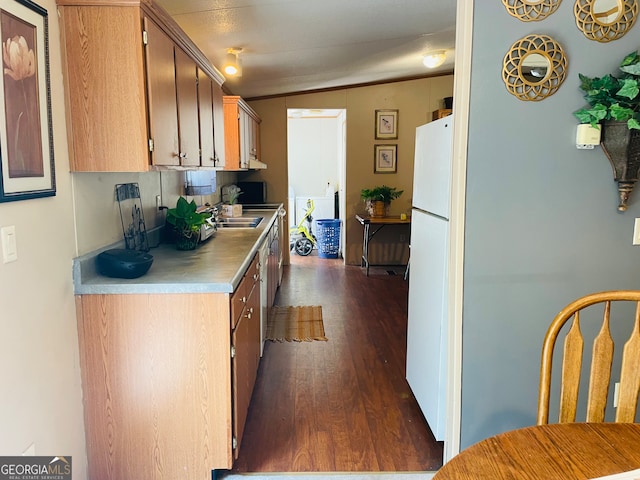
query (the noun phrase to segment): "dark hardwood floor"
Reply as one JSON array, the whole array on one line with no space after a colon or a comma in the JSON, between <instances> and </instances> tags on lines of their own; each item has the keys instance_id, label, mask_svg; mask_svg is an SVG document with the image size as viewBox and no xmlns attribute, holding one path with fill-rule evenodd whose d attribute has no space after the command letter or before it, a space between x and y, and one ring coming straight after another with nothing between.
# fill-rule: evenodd
<instances>
[{"instance_id":1,"label":"dark hardwood floor","mask_svg":"<svg viewBox=\"0 0 640 480\"><path fill-rule=\"evenodd\" d=\"M284 278L276 300L277 305L322 305L325 331L329 341L266 343L250 407L239 457L234 467L234 473L263 472L400 472L437 470L442 464L442 443L435 441L405 380L406 325L408 286L401 275L373 275L366 277L362 268L342 265L342 260L319 259L315 251L308 258L292 254L291 266L285 268Z\"/></svg>"}]
</instances>

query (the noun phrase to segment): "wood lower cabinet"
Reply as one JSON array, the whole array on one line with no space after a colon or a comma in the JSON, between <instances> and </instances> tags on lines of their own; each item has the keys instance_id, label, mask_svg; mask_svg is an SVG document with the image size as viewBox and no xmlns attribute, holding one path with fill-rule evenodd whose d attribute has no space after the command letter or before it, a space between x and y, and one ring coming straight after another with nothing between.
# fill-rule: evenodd
<instances>
[{"instance_id":1,"label":"wood lower cabinet","mask_svg":"<svg viewBox=\"0 0 640 480\"><path fill-rule=\"evenodd\" d=\"M268 237L269 247L269 251L267 259L267 273L268 279L267 292L267 305L272 306L275 302L275 297L280 283L279 272L280 248L280 238L279 223L283 220L278 216L278 221L272 226Z\"/></svg>"},{"instance_id":2,"label":"wood lower cabinet","mask_svg":"<svg viewBox=\"0 0 640 480\"><path fill-rule=\"evenodd\" d=\"M233 438L234 458L238 457L251 398L256 379L260 359L261 347L260 318L260 293L259 280L246 287L249 292L245 307L242 312L232 333L232 375L233 401Z\"/></svg>"},{"instance_id":3,"label":"wood lower cabinet","mask_svg":"<svg viewBox=\"0 0 640 480\"><path fill-rule=\"evenodd\" d=\"M234 459L238 456L251 397L256 380L261 351L260 312L260 270L259 255L256 255L240 283L231 298L232 312L231 316L232 340L232 383L233 405L233 437Z\"/></svg>"},{"instance_id":4,"label":"wood lower cabinet","mask_svg":"<svg viewBox=\"0 0 640 480\"><path fill-rule=\"evenodd\" d=\"M171 168L192 169L200 167L200 151L197 80L197 68L215 83L213 103L219 102L218 110L222 110L222 95L218 93L224 79L169 15L151 0L129 0L122 2L103 0L57 0L60 17L68 135L71 171L142 172L155 168ZM214 129L219 128L222 135L224 121L219 114L213 115Z\"/></svg>"},{"instance_id":5,"label":"wood lower cabinet","mask_svg":"<svg viewBox=\"0 0 640 480\"><path fill-rule=\"evenodd\" d=\"M234 329L230 327L232 318L231 295L220 293L184 294L97 294L76 296L87 450L89 463L89 479L210 480L212 469L230 469L239 449L234 450L234 438L239 446L259 362L260 342L259 305L260 300L259 277L255 278L252 269L260 270L256 259L245 276L248 297Z\"/></svg>"}]
</instances>

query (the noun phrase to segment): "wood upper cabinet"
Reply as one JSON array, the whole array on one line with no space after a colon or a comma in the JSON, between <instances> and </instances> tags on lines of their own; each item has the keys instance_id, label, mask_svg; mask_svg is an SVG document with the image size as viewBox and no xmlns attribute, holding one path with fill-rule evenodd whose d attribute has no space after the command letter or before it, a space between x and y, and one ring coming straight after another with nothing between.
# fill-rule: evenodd
<instances>
[{"instance_id":1,"label":"wood upper cabinet","mask_svg":"<svg viewBox=\"0 0 640 480\"><path fill-rule=\"evenodd\" d=\"M71 171L141 172L156 168L197 168L200 164L200 149L197 72L198 68L220 89L224 79L169 15L151 0L128 0L124 3L101 0L57 0L60 17ZM219 122L221 131L223 119L214 116L213 123Z\"/></svg>"},{"instance_id":2,"label":"wood upper cabinet","mask_svg":"<svg viewBox=\"0 0 640 480\"><path fill-rule=\"evenodd\" d=\"M252 160L260 160L259 133L259 126L261 119L241 97L237 96L224 96L223 100L224 110L225 145L225 170L231 170L248 169Z\"/></svg>"},{"instance_id":3,"label":"wood upper cabinet","mask_svg":"<svg viewBox=\"0 0 640 480\"><path fill-rule=\"evenodd\" d=\"M185 166L200 166L199 132L198 105L198 87L197 68L195 62L188 57L180 48L175 47L176 88L177 92L179 138L180 150L180 165Z\"/></svg>"},{"instance_id":4,"label":"wood upper cabinet","mask_svg":"<svg viewBox=\"0 0 640 480\"><path fill-rule=\"evenodd\" d=\"M72 171L144 171L149 169L147 114L142 31L140 24L140 14L139 9L119 6L91 7L70 5L59 7L62 38L62 50L70 165Z\"/></svg>"},{"instance_id":5,"label":"wood upper cabinet","mask_svg":"<svg viewBox=\"0 0 640 480\"><path fill-rule=\"evenodd\" d=\"M201 166L210 167L222 167L224 164L224 136L223 97L222 87L198 68L198 87L200 131L200 148Z\"/></svg>"},{"instance_id":6,"label":"wood upper cabinet","mask_svg":"<svg viewBox=\"0 0 640 480\"><path fill-rule=\"evenodd\" d=\"M146 52L148 91L149 125L150 130L149 137L152 164L159 166L176 166L180 164L179 152L180 148L178 133L178 119L174 48L173 41L152 21L145 17L144 24L147 33Z\"/></svg>"},{"instance_id":7,"label":"wood upper cabinet","mask_svg":"<svg viewBox=\"0 0 640 480\"><path fill-rule=\"evenodd\" d=\"M214 144L217 161L216 166L220 167L224 167L226 162L225 145L224 110L223 103L224 93L222 89L222 86L214 81L212 85L213 114L214 130Z\"/></svg>"},{"instance_id":8,"label":"wood upper cabinet","mask_svg":"<svg viewBox=\"0 0 640 480\"><path fill-rule=\"evenodd\" d=\"M196 167L200 165L198 102L198 89L197 66L153 21L145 17L144 24L147 35L146 48L146 58L148 85L149 121L152 164L156 166L171 166Z\"/></svg>"},{"instance_id":9,"label":"wood upper cabinet","mask_svg":"<svg viewBox=\"0 0 640 480\"><path fill-rule=\"evenodd\" d=\"M213 104L212 91L212 81L198 68L198 105L200 140L200 162L202 166L216 166L216 155L214 141Z\"/></svg>"}]
</instances>

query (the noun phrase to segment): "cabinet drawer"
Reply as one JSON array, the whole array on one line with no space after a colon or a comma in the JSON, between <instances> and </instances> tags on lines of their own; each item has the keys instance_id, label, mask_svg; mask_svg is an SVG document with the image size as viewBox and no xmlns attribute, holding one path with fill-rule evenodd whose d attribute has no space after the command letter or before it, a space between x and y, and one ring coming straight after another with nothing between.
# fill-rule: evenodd
<instances>
[{"instance_id":1,"label":"cabinet drawer","mask_svg":"<svg viewBox=\"0 0 640 480\"><path fill-rule=\"evenodd\" d=\"M260 274L260 267L259 256L257 253L254 258L245 275L245 277L249 277L251 282L255 283L259 280Z\"/></svg>"},{"instance_id":2,"label":"cabinet drawer","mask_svg":"<svg viewBox=\"0 0 640 480\"><path fill-rule=\"evenodd\" d=\"M235 329L247 301L250 290L246 288L248 283L246 277L245 277L238 286L238 287L234 292L231 297L231 329Z\"/></svg>"},{"instance_id":3,"label":"cabinet drawer","mask_svg":"<svg viewBox=\"0 0 640 480\"><path fill-rule=\"evenodd\" d=\"M235 328L240 318L243 314L243 310L247 303L249 297L256 283L259 279L259 264L258 255L256 255L247 270L243 278L231 297L231 329Z\"/></svg>"}]
</instances>

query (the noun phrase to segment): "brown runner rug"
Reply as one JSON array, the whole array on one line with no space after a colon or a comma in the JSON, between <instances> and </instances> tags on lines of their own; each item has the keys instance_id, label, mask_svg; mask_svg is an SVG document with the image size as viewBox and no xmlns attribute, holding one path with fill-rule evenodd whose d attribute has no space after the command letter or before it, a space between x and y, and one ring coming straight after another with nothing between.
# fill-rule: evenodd
<instances>
[{"instance_id":1,"label":"brown runner rug","mask_svg":"<svg viewBox=\"0 0 640 480\"><path fill-rule=\"evenodd\" d=\"M321 306L275 306L271 308L268 317L266 339L279 342L288 341L311 341L315 340L324 341L328 341L324 331Z\"/></svg>"}]
</instances>

